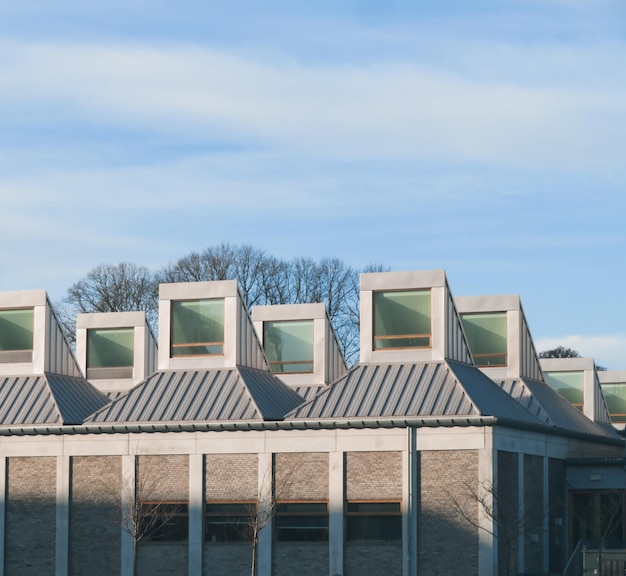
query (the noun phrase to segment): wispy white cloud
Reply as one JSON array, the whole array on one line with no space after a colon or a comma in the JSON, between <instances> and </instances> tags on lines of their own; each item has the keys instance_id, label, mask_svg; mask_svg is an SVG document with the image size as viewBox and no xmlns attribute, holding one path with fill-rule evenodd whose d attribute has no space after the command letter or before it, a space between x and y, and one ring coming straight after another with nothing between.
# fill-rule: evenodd
<instances>
[{"instance_id":1,"label":"wispy white cloud","mask_svg":"<svg viewBox=\"0 0 626 576\"><path fill-rule=\"evenodd\" d=\"M581 335L566 335L554 337L542 337L535 340L536 347L538 351L549 350L561 346L567 347L578 351L582 357L593 357L597 364L605 366L610 370L626 370L626 333L614 333L616 334L591 336Z\"/></svg>"},{"instance_id":2,"label":"wispy white cloud","mask_svg":"<svg viewBox=\"0 0 626 576\"><path fill-rule=\"evenodd\" d=\"M0 109L7 109L13 104L48 109L54 114L80 117L83 122L141 128L178 137L208 138L345 158L396 158L486 162L498 165L539 168L615 167L626 154L626 143L618 126L626 124L626 88L580 85L563 89L548 82L545 86L529 80L500 80L493 73L484 78L469 78L454 71L400 61L370 65L308 65L282 58L269 62L195 46L162 48L15 43L3 44L1 53L11 55L2 67Z\"/></svg>"}]
</instances>

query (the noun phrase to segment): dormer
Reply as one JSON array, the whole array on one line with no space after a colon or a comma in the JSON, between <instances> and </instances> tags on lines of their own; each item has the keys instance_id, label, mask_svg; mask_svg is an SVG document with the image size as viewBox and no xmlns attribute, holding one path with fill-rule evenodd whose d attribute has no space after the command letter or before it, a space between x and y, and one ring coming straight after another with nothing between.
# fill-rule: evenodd
<instances>
[{"instance_id":1,"label":"dormer","mask_svg":"<svg viewBox=\"0 0 626 576\"><path fill-rule=\"evenodd\" d=\"M612 423L620 428L626 427L626 371L598 371L597 373L600 383L607 405Z\"/></svg>"},{"instance_id":2,"label":"dormer","mask_svg":"<svg viewBox=\"0 0 626 576\"><path fill-rule=\"evenodd\" d=\"M159 335L158 370L209 370L246 366L252 368L267 369L267 364L260 344L235 280L162 284L159 288Z\"/></svg>"},{"instance_id":3,"label":"dormer","mask_svg":"<svg viewBox=\"0 0 626 576\"><path fill-rule=\"evenodd\" d=\"M319 303L260 306L252 307L252 318L257 334L261 340L271 371L286 384L293 387L308 386L321 386L329 384L344 374L347 370L346 364L324 304Z\"/></svg>"},{"instance_id":4,"label":"dormer","mask_svg":"<svg viewBox=\"0 0 626 576\"><path fill-rule=\"evenodd\" d=\"M455 297L455 304L460 315L475 365L480 368L494 380L521 378L543 381L541 370L534 345L520 300L519 295L498 295L496 296L483 296Z\"/></svg>"},{"instance_id":5,"label":"dormer","mask_svg":"<svg viewBox=\"0 0 626 576\"><path fill-rule=\"evenodd\" d=\"M550 386L593 421L604 423L610 423L609 413L596 370L593 358L541 358L540 363L546 383Z\"/></svg>"},{"instance_id":6,"label":"dormer","mask_svg":"<svg viewBox=\"0 0 626 576\"><path fill-rule=\"evenodd\" d=\"M428 271L371 273L361 274L360 358L363 363L425 362L449 359L471 364L469 349L455 308L444 270Z\"/></svg>"},{"instance_id":7,"label":"dormer","mask_svg":"<svg viewBox=\"0 0 626 576\"><path fill-rule=\"evenodd\" d=\"M103 313L78 314L76 325L76 352L79 365L88 380L102 392L109 395L126 391L146 378L156 370L157 356L157 345L151 330L147 323L145 312L113 312Z\"/></svg>"},{"instance_id":8,"label":"dormer","mask_svg":"<svg viewBox=\"0 0 626 576\"><path fill-rule=\"evenodd\" d=\"M70 348L64 336L45 291L44 290L30 291L0 292L0 375L23 375L42 374L46 372L69 376L81 376L80 372Z\"/></svg>"}]
</instances>

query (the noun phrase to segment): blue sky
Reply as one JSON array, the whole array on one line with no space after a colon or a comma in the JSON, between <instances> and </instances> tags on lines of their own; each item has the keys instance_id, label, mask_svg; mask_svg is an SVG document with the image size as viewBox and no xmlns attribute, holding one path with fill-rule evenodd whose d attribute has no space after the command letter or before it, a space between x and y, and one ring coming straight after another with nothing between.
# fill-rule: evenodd
<instances>
[{"instance_id":1,"label":"blue sky","mask_svg":"<svg viewBox=\"0 0 626 576\"><path fill-rule=\"evenodd\" d=\"M356 267L379 261L394 270L444 268L455 295L520 293L533 335L541 348L558 344L569 345L613 369L626 370L626 65L626 4L621 0L517 0L467 1L350 0L284 1L98 0L0 0L0 290L47 289L54 301L62 298L69 286L98 264L127 261L158 268L193 251L224 242L252 244L281 258L335 256Z\"/></svg>"}]
</instances>

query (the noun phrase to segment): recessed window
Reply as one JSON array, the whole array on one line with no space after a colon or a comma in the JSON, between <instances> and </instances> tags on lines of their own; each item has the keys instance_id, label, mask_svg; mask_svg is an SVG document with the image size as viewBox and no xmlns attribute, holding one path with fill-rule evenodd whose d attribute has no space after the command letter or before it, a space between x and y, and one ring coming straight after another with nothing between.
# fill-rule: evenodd
<instances>
[{"instance_id":1,"label":"recessed window","mask_svg":"<svg viewBox=\"0 0 626 576\"><path fill-rule=\"evenodd\" d=\"M272 373L311 373L313 369L313 336L314 328L312 320L297 321L264 322L264 348Z\"/></svg>"},{"instance_id":2,"label":"recessed window","mask_svg":"<svg viewBox=\"0 0 626 576\"><path fill-rule=\"evenodd\" d=\"M205 300L171 301L171 357L206 355L222 355L224 351L224 299L203 299Z\"/></svg>"},{"instance_id":3,"label":"recessed window","mask_svg":"<svg viewBox=\"0 0 626 576\"><path fill-rule=\"evenodd\" d=\"M605 397L611 420L614 423L626 423L626 382L619 383L602 383L601 387Z\"/></svg>"},{"instance_id":4,"label":"recessed window","mask_svg":"<svg viewBox=\"0 0 626 576\"><path fill-rule=\"evenodd\" d=\"M346 508L346 541L400 541L402 537L402 521L400 502L363 501L359 502L349 501Z\"/></svg>"},{"instance_id":5,"label":"recessed window","mask_svg":"<svg viewBox=\"0 0 626 576\"><path fill-rule=\"evenodd\" d=\"M584 371L571 371L569 372L544 372L544 378L547 384L576 407L582 410L584 403Z\"/></svg>"},{"instance_id":6,"label":"recessed window","mask_svg":"<svg viewBox=\"0 0 626 576\"><path fill-rule=\"evenodd\" d=\"M328 541L328 502L283 502L276 505L274 524L275 539L280 542L303 541L317 542L322 541Z\"/></svg>"},{"instance_id":7,"label":"recessed window","mask_svg":"<svg viewBox=\"0 0 626 576\"><path fill-rule=\"evenodd\" d=\"M178 502L144 502L140 507L139 530L140 540L159 542L171 542L186 541L188 538L188 526L189 522L188 507L188 503Z\"/></svg>"},{"instance_id":8,"label":"recessed window","mask_svg":"<svg viewBox=\"0 0 626 576\"><path fill-rule=\"evenodd\" d=\"M87 333L87 362L88 378L125 377L132 377L132 370L134 362L134 328L122 328L120 329L90 329Z\"/></svg>"},{"instance_id":9,"label":"recessed window","mask_svg":"<svg viewBox=\"0 0 626 576\"><path fill-rule=\"evenodd\" d=\"M205 540L212 542L239 541L250 541L252 536L252 528L256 513L256 502L207 502L205 510Z\"/></svg>"},{"instance_id":10,"label":"recessed window","mask_svg":"<svg viewBox=\"0 0 626 576\"><path fill-rule=\"evenodd\" d=\"M496 313L467 313L461 315L463 326L475 365L482 367L500 367L507 366L507 320L505 311Z\"/></svg>"},{"instance_id":11,"label":"recessed window","mask_svg":"<svg viewBox=\"0 0 626 576\"><path fill-rule=\"evenodd\" d=\"M431 290L415 290L413 291L376 292L373 295L374 319L374 350L412 348L427 348L431 346Z\"/></svg>"},{"instance_id":12,"label":"recessed window","mask_svg":"<svg viewBox=\"0 0 626 576\"><path fill-rule=\"evenodd\" d=\"M31 308L17 309L0 310L0 362L25 362L32 361L32 354L34 338L34 310Z\"/></svg>"}]
</instances>

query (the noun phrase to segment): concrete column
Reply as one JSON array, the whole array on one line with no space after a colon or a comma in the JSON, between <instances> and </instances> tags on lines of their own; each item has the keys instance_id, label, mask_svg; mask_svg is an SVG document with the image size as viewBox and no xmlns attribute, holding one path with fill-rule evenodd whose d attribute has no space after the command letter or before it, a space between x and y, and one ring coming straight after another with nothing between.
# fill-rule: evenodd
<instances>
[{"instance_id":1,"label":"concrete column","mask_svg":"<svg viewBox=\"0 0 626 576\"><path fill-rule=\"evenodd\" d=\"M122 458L122 491L121 495L122 515L133 509L134 505L136 480L136 461L134 455L124 455ZM134 537L125 527L124 519L122 517L121 538L121 576L134 576L135 554Z\"/></svg>"},{"instance_id":2,"label":"concrete column","mask_svg":"<svg viewBox=\"0 0 626 576\"><path fill-rule=\"evenodd\" d=\"M330 452L328 456L329 458L329 576L341 576L343 572L344 515L344 456L343 452Z\"/></svg>"},{"instance_id":3,"label":"concrete column","mask_svg":"<svg viewBox=\"0 0 626 576\"><path fill-rule=\"evenodd\" d=\"M518 455L518 572L523 573L525 569L525 518L526 514L525 491L524 454L520 453Z\"/></svg>"},{"instance_id":4,"label":"concrete column","mask_svg":"<svg viewBox=\"0 0 626 576\"><path fill-rule=\"evenodd\" d=\"M416 432L415 428L408 428L407 449L402 452L402 515L403 553L403 576L409 576L416 575L418 570L417 559L418 553L417 541L418 537L417 533L419 506L418 481L418 457L416 445Z\"/></svg>"},{"instance_id":5,"label":"concrete column","mask_svg":"<svg viewBox=\"0 0 626 576\"><path fill-rule=\"evenodd\" d=\"M8 472L7 464L8 460L6 457L0 457L0 576L5 576L5 541L6 535L5 533L6 519L7 480Z\"/></svg>"},{"instance_id":6,"label":"concrete column","mask_svg":"<svg viewBox=\"0 0 626 576\"><path fill-rule=\"evenodd\" d=\"M270 502L273 497L273 453L258 453L258 505L261 506L265 502ZM272 572L272 535L273 529L271 517L265 527L260 531L258 540L257 559L258 576L271 576Z\"/></svg>"},{"instance_id":7,"label":"concrete column","mask_svg":"<svg viewBox=\"0 0 626 576\"><path fill-rule=\"evenodd\" d=\"M68 456L57 456L57 463L56 486L56 539L55 562L55 572L56 576L68 576L69 570L69 520L71 485L71 458Z\"/></svg>"},{"instance_id":8,"label":"concrete column","mask_svg":"<svg viewBox=\"0 0 626 576\"><path fill-rule=\"evenodd\" d=\"M479 528L478 532L479 544L478 570L479 576L495 576L498 572L498 563L497 542L493 535L497 530L493 520L479 509ZM488 507L493 507L493 492L497 490L498 483L497 472L497 452L493 448L493 443L490 431L486 431L485 448L479 451L478 474L479 484L478 488L480 496Z\"/></svg>"},{"instance_id":9,"label":"concrete column","mask_svg":"<svg viewBox=\"0 0 626 576\"><path fill-rule=\"evenodd\" d=\"M189 576L202 576L204 527L204 476L204 458L203 454L191 454L189 457L189 572Z\"/></svg>"}]
</instances>

